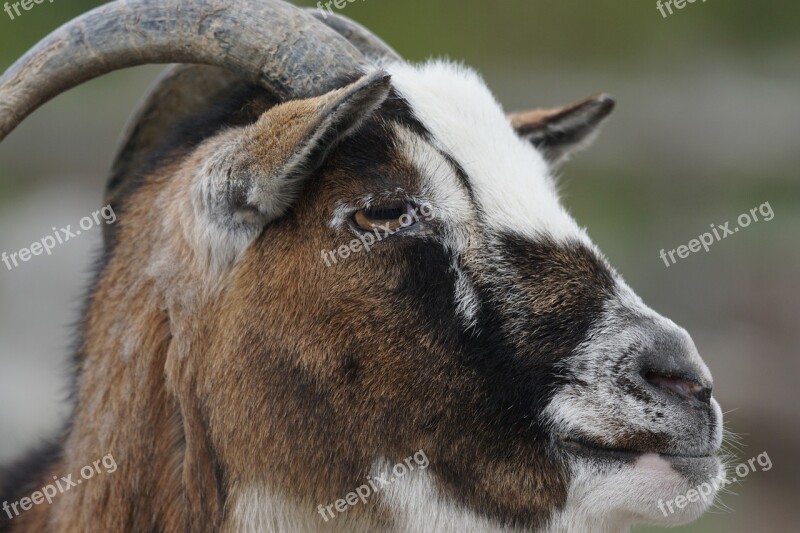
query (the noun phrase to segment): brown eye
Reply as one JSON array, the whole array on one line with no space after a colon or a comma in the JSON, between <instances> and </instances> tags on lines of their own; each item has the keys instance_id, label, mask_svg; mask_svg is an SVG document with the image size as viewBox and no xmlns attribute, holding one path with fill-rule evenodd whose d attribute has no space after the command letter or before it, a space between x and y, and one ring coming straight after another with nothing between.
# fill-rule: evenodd
<instances>
[{"instance_id":1,"label":"brown eye","mask_svg":"<svg viewBox=\"0 0 800 533\"><path fill-rule=\"evenodd\" d=\"M354 223L360 230L372 232L374 231L387 232L396 231L402 227L407 227L413 224L415 220L412 215L414 210L409 203L405 202L397 203L360 210L354 214L353 219Z\"/></svg>"}]
</instances>

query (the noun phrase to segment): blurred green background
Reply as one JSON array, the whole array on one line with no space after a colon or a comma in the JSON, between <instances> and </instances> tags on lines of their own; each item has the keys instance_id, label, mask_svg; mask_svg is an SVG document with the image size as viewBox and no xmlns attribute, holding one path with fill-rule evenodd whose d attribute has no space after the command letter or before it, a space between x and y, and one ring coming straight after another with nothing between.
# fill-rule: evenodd
<instances>
[{"instance_id":1,"label":"blurred green background","mask_svg":"<svg viewBox=\"0 0 800 533\"><path fill-rule=\"evenodd\" d=\"M445 55L478 68L508 110L561 105L604 90L617 97L619 107L594 146L561 169L561 189L567 206L635 289L653 307L689 329L715 377L716 394L726 412L727 426L742 437L741 461L768 451L774 468L752 473L722 499L722 505L682 532L800 531L800 511L796 504L800 481L798 392L800 332L800 250L797 245L800 226L800 31L800 4L783 0L695 2L664 20L654 1L627 2L427 0L362 0L349 4L340 12L367 25L412 61ZM0 251L14 251L99 208L105 174L124 121L161 67L141 67L105 76L57 98L32 116L0 146ZM12 272L0 271L0 462L54 431L65 415L66 362L70 336L100 230ZM0 11L0 69L4 69L49 31L101 2L84 0L40 4L13 21ZM658 254L662 248L673 249L706 231L709 225L730 221L766 201L774 208L775 219L754 225L666 269Z\"/></svg>"}]
</instances>

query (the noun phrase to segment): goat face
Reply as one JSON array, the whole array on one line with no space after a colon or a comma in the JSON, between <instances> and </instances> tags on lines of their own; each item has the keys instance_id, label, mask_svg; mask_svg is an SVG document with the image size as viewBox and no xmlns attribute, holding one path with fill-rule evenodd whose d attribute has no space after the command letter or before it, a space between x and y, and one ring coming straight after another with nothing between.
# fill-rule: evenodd
<instances>
[{"instance_id":1,"label":"goat face","mask_svg":"<svg viewBox=\"0 0 800 533\"><path fill-rule=\"evenodd\" d=\"M701 500L665 518L657 504L720 475L721 412L711 395L711 378L687 332L643 305L559 204L548 169L589 136L614 103L603 97L557 111L505 116L476 74L450 65L434 63L420 67L399 65L324 96L270 108L255 125L224 132L201 145L181 170L185 178L169 185L192 191L174 221L185 230L195 263L216 288L206 310L201 343L193 340L190 350L197 366L194 390L208 422L209 437L233 506L243 517L264 492L270 501L302 501L308 510L337 499L415 451L424 449L431 466L386 487L373 503L349 510L348 519L378 515L401 530L424 530L434 515L447 524L482 524L558 530L622 528L634 522L679 523L696 517L712 502ZM375 223L386 229L365 237ZM400 227L400 215L417 212ZM186 312L185 299L170 306Z\"/></svg>"},{"instance_id":2,"label":"goat face","mask_svg":"<svg viewBox=\"0 0 800 533\"><path fill-rule=\"evenodd\" d=\"M468 531L505 529L591 531L622 529L636 521L675 523L696 517L710 502L697 501L666 518L658 504L719 475L721 413L710 396L711 379L686 332L647 308L620 279L558 202L549 170L587 140L613 104L602 96L568 108L505 116L476 74L442 63L413 68L364 28L334 16L324 25L282 0L111 1L53 32L0 77L0 141L40 104L76 84L116 69L149 62L197 63L225 68L190 90L174 80L156 91L119 158L108 190L120 218L106 236L106 252L83 322L73 416L62 450L36 474L46 484L54 473L78 472L92 450L119 461L119 471L25 514L22 530L40 530L47 523L64 530L163 531L314 531L319 530ZM257 83L269 95L240 107L263 111L256 120L212 119L212 130L182 136L173 147L155 117L168 108L192 108L239 84ZM380 487L379 494L331 523L316 514L317 506L342 498L367 480L392 478L387 468L421 449L430 465ZM153 173L138 167L161 152ZM391 235L372 236L374 226L389 228ZM219 132L220 123L240 124Z\"/></svg>"}]
</instances>

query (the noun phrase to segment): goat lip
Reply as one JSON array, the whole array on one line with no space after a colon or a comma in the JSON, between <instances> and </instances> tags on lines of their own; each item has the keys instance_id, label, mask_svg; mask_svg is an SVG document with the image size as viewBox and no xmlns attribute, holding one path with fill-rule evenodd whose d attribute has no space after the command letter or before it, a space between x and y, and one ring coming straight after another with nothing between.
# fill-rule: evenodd
<instances>
[{"instance_id":1,"label":"goat lip","mask_svg":"<svg viewBox=\"0 0 800 533\"><path fill-rule=\"evenodd\" d=\"M613 459L627 461L631 460L646 452L622 448L607 447L587 440L583 438L566 436L563 435L559 437L562 446L569 452L574 453L579 455L610 458Z\"/></svg>"},{"instance_id":2,"label":"goat lip","mask_svg":"<svg viewBox=\"0 0 800 533\"><path fill-rule=\"evenodd\" d=\"M678 460L687 461L712 459L716 457L716 453L712 452L705 454L685 454L656 450L638 450L626 448L618 448L606 446L591 441L581 437L560 435L559 439L563 447L570 452L586 456L603 457L620 460L632 460L644 454L656 454L668 460Z\"/></svg>"}]
</instances>

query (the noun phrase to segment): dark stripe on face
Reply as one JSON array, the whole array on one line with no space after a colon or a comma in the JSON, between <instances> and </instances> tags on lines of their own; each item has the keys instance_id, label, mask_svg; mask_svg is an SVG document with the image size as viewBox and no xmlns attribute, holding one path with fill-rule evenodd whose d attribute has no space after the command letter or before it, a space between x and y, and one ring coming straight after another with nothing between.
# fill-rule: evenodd
<instances>
[{"instance_id":1,"label":"dark stripe on face","mask_svg":"<svg viewBox=\"0 0 800 533\"><path fill-rule=\"evenodd\" d=\"M442 149L436 141L434 137L424 125L416 116L413 109L407 101L401 97L397 96L393 89L385 106L395 114L389 116L395 121L421 137L427 142L444 158L448 161L459 180L467 192L474 205L475 202L474 190L466 172L461 165L453 156Z\"/></svg>"},{"instance_id":2,"label":"dark stripe on face","mask_svg":"<svg viewBox=\"0 0 800 533\"><path fill-rule=\"evenodd\" d=\"M397 287L395 297L401 299L400 308L412 305L421 310L425 331L434 332L446 346L445 350L458 358L458 364L473 369L483 384L480 416L486 423L518 435L524 432L534 438L541 435L540 415L564 378L558 364L584 340L590 328L601 315L605 301L613 295L614 283L611 271L594 251L579 243L558 244L549 240L535 242L512 235L505 235L484 255L487 265L464 265L481 302L474 330L466 331L457 312L456 288L457 274L452 268L453 258L439 243L419 241L405 247L404 255L412 259L402 284Z\"/></svg>"},{"instance_id":3,"label":"dark stripe on face","mask_svg":"<svg viewBox=\"0 0 800 533\"><path fill-rule=\"evenodd\" d=\"M396 146L398 142L395 136L394 125L399 124L424 139L430 138L430 133L415 117L407 101L402 98L392 89L387 99L376 113L362 124L358 129L342 141L336 152L327 163L331 166L351 176L356 176L375 185L382 185L389 190L393 190L397 184L393 181L391 169L402 174L409 173L404 165L398 165Z\"/></svg>"},{"instance_id":4,"label":"dark stripe on face","mask_svg":"<svg viewBox=\"0 0 800 533\"><path fill-rule=\"evenodd\" d=\"M463 322L457 312L456 287L457 275L451 266L454 258L441 244L428 241L411 244L404 253L414 259L394 296L402 301L397 306L402 308L410 304L421 311L424 331L434 332L446 352L453 355L454 373L467 371L481 382L481 394L470 401L477 409L475 413L479 424L494 428L497 434L535 439L542 436L539 426L539 414L546 406L558 380L552 359L535 353L538 349L531 340L522 348L508 325L527 313L523 310L516 311L504 308L505 298L489 286L476 286L481 304L475 329L465 330ZM549 325L542 322L530 329L545 328Z\"/></svg>"},{"instance_id":5,"label":"dark stripe on face","mask_svg":"<svg viewBox=\"0 0 800 533\"><path fill-rule=\"evenodd\" d=\"M559 364L585 340L591 326L600 318L606 301L613 295L614 283L611 271L592 250L579 243L559 244L549 240L535 242L513 235L504 235L476 261L488 261L482 265L465 265L465 270L470 273L481 304L476 328L481 334L476 338L471 338L465 349L465 358L484 376L488 390L499 402L511 427L526 419L539 431L540 414L546 407L557 388L566 378Z\"/></svg>"},{"instance_id":6,"label":"dark stripe on face","mask_svg":"<svg viewBox=\"0 0 800 533\"><path fill-rule=\"evenodd\" d=\"M514 235L505 235L500 238L500 253L511 268L513 279L501 271L493 275L510 284L508 290L514 293L514 301L523 303L510 310L516 327L521 328L520 340L532 356L557 360L569 355L586 336L588 330L601 315L605 302L612 297L615 284L611 270L593 250L578 242L561 244L548 239L534 241Z\"/></svg>"},{"instance_id":7,"label":"dark stripe on face","mask_svg":"<svg viewBox=\"0 0 800 533\"><path fill-rule=\"evenodd\" d=\"M474 194L472 186L465 171L455 158L441 149L435 141L435 139L428 129L416 115L409 102L399 95L393 88L381 109L381 115L386 119L394 122L403 126L423 139L436 149L451 165L459 180L467 191L471 201L475 202Z\"/></svg>"},{"instance_id":8,"label":"dark stripe on face","mask_svg":"<svg viewBox=\"0 0 800 533\"><path fill-rule=\"evenodd\" d=\"M404 356L422 362L426 378L415 381L415 402L420 406L411 418L428 443L436 478L456 502L481 510L491 519L501 523L537 528L566 497L566 484L560 464L541 416L561 380L554 361L521 348L509 326L514 314L502 305L508 301L487 286L476 286L481 303L476 327L466 330L457 310L456 283L458 274L452 267L453 255L439 242L421 240L402 246L404 277L394 291L391 309L416 309L407 321L408 327L418 328L419 336L409 335L410 348ZM499 495L490 488L501 484L509 486L509 491ZM421 385L429 380L438 385L433 390ZM403 430L406 435L415 431L409 425Z\"/></svg>"},{"instance_id":9,"label":"dark stripe on face","mask_svg":"<svg viewBox=\"0 0 800 533\"><path fill-rule=\"evenodd\" d=\"M415 114L409 102L398 94L396 90L392 87L387 98L381 107L379 112L382 117L388 121L399 123L403 126L424 139L429 141L432 136L428 130Z\"/></svg>"}]
</instances>

